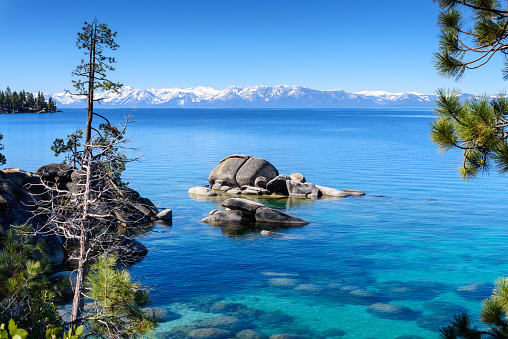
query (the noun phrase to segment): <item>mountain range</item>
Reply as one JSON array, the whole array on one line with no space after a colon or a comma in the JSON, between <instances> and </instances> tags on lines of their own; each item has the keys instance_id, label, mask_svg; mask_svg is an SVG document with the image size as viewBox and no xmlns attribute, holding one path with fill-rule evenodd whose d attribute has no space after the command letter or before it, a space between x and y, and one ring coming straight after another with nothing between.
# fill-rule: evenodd
<instances>
[{"instance_id":1,"label":"mountain range","mask_svg":"<svg viewBox=\"0 0 508 339\"><path fill-rule=\"evenodd\" d=\"M100 107L109 108L304 108L308 107L325 108L348 107L431 107L435 106L436 95L423 94L414 92L400 93L390 93L382 91L365 91L353 93L349 93L343 90L317 90L299 86L277 85L279 86L231 86L221 91L209 87L177 88L149 89L138 89L127 86L123 86L118 92L106 92L96 93L96 99L102 99ZM83 97L74 96L68 93L45 93L46 98L52 97L60 108L77 107L86 107L86 102Z\"/></svg>"}]
</instances>

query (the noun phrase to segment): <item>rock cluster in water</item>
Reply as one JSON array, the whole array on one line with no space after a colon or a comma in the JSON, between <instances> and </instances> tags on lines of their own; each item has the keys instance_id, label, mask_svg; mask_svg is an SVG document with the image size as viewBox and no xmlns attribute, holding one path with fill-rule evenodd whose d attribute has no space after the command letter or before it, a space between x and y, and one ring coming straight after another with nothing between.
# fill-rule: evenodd
<instances>
[{"instance_id":1,"label":"rock cluster in water","mask_svg":"<svg viewBox=\"0 0 508 339\"><path fill-rule=\"evenodd\" d=\"M245 155L232 155L223 159L211 172L208 179L211 188L203 187L195 187L190 189L188 193L209 196L213 196L224 193L231 195L236 195L240 194L257 196L261 195L270 196L291 196L313 198L318 198L322 196L338 197L343 198L352 195L357 196L364 195L364 192L356 190L341 190L313 184L306 181L305 177L299 173L295 173L288 175L284 174L280 174L276 168L266 160Z\"/></svg>"},{"instance_id":2,"label":"rock cluster in water","mask_svg":"<svg viewBox=\"0 0 508 339\"><path fill-rule=\"evenodd\" d=\"M216 210L212 210L209 216L203 219L202 222L214 224L241 224L243 219L248 219L260 223L276 223L280 225L291 226L303 226L309 224L305 220L292 216L279 210L267 207L260 203L245 199L235 198L231 198L222 202L222 206L226 208L226 210L220 211Z\"/></svg>"}]
</instances>

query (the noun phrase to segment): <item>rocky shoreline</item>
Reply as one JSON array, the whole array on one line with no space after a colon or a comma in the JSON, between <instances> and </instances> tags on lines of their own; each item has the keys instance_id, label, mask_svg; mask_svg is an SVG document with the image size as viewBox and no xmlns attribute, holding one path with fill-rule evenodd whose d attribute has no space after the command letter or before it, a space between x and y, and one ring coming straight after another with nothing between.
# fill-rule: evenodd
<instances>
[{"instance_id":1,"label":"rocky shoreline","mask_svg":"<svg viewBox=\"0 0 508 339\"><path fill-rule=\"evenodd\" d=\"M0 170L0 235L5 234L13 226L31 225L35 241L45 240L46 252L50 259L55 273L49 279L55 283L65 278L69 278L76 263L70 256L75 245L72 239L67 239L47 225L48 217L46 205L51 199L53 194L47 187L52 186L65 193L58 198L65 199L65 195L79 194L82 189L82 179L83 171L66 164L49 164L39 168L33 173L14 168ZM101 244L100 246L115 246L120 249L118 253L120 261L124 264L132 264L142 259L148 252L145 246L135 239L141 230L149 231L156 221L171 223L172 214L171 210L159 211L155 205L148 199L141 196L134 190L125 188L121 203L121 208L110 206L107 198L99 201L102 210L112 212L105 222L111 233L116 231L118 244ZM128 226L137 232L129 232Z\"/></svg>"}]
</instances>

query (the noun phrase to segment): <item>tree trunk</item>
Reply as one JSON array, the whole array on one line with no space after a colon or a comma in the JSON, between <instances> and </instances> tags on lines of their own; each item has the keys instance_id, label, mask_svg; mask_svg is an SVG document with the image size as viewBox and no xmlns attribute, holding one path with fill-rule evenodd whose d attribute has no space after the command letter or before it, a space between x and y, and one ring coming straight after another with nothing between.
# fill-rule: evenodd
<instances>
[{"instance_id":1,"label":"tree trunk","mask_svg":"<svg viewBox=\"0 0 508 339\"><path fill-rule=\"evenodd\" d=\"M90 152L85 153L86 179L83 201L83 207L81 221L80 240L80 247L78 259L78 264L76 284L74 294L71 319L72 322L80 321L83 316L84 308L84 283L88 270L90 246L89 241L90 228L89 221L89 209L91 198L92 175L93 171L93 158ZM85 149L87 146L85 143Z\"/></svg>"}]
</instances>

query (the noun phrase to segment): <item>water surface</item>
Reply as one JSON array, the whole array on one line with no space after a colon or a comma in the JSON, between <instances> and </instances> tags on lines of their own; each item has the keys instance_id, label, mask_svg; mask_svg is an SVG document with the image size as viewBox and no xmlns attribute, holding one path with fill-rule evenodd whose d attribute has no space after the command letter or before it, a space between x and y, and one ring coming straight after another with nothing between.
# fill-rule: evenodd
<instances>
[{"instance_id":1,"label":"water surface","mask_svg":"<svg viewBox=\"0 0 508 339\"><path fill-rule=\"evenodd\" d=\"M158 330L160 337L167 337L176 326L194 324L201 319L226 315L236 317L242 326L225 325L216 319L214 324L234 332L248 327L266 335L295 332L309 338L394 338L412 335L423 338L437 338L439 330L455 312L468 311L477 318L481 300L490 294L494 279L508 274L506 265L507 229L502 213L508 200L507 179L494 173L465 183L456 175L461 155L453 151L443 156L429 140L429 124L435 116L428 109L140 109L132 112L136 122L127 128L132 147L140 147L141 161L129 165L125 175L130 185L162 208L173 208L173 226L155 225L155 231L141 241L150 249L148 256L130 270L142 283L153 288L154 304L172 311ZM256 232L244 232L207 225L199 221L220 202L195 200L186 193L190 187L206 184L208 175L220 160L231 154L246 154L267 159L282 173L303 172L308 182L341 189L361 189L368 195L359 198L275 201L265 202L310 222L308 226L281 230L283 237L264 237ZM33 171L42 164L58 161L49 148L56 137L63 138L85 123L85 110L74 109L55 114L0 114L0 129L9 166ZM120 122L130 110L98 110L112 121ZM376 312L375 303L405 306L391 313Z\"/></svg>"}]
</instances>

